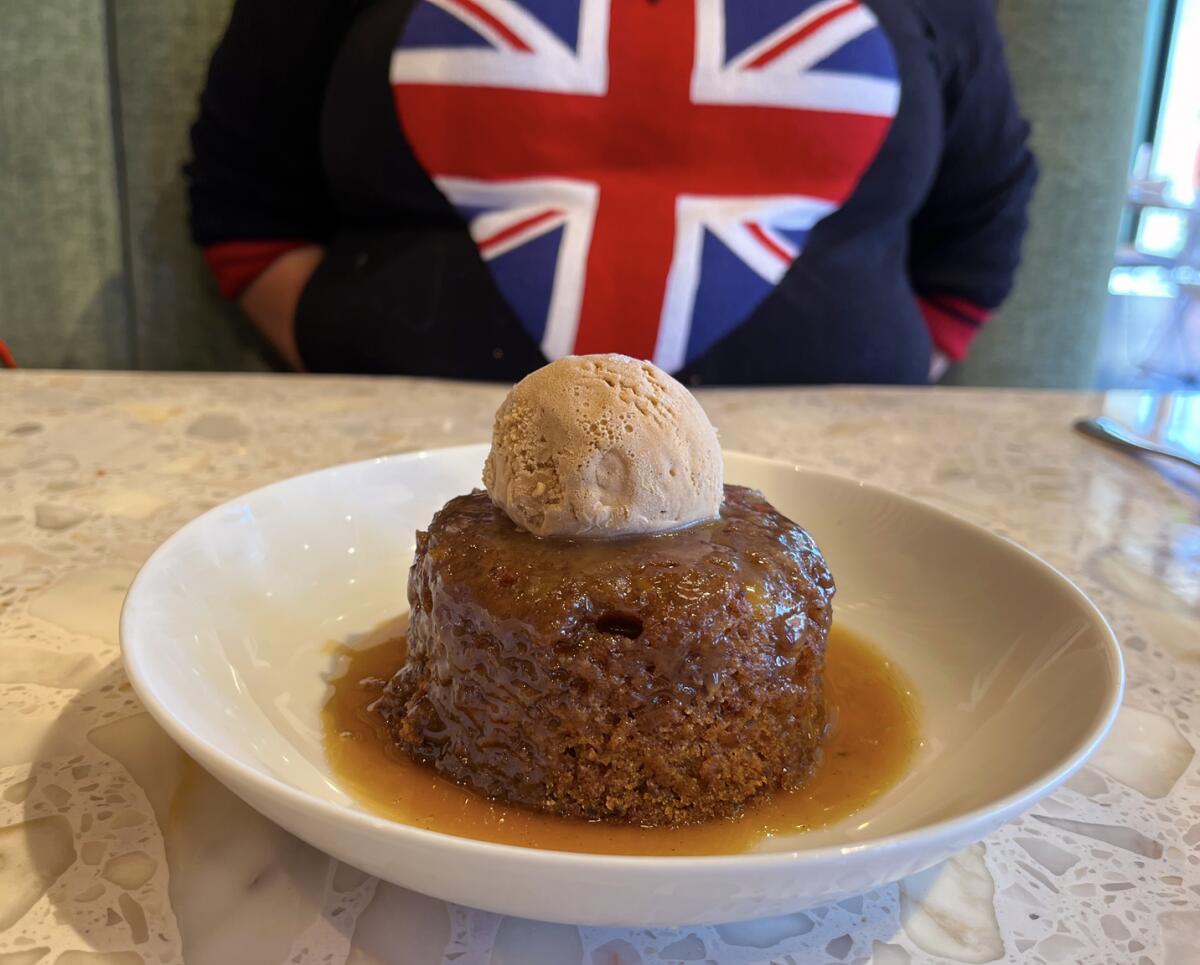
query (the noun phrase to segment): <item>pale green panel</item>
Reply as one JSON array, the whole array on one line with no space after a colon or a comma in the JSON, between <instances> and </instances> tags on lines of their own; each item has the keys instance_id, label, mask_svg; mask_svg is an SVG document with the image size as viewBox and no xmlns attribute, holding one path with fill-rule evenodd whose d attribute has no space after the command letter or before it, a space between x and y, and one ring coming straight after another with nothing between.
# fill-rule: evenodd
<instances>
[{"instance_id":1,"label":"pale green panel","mask_svg":"<svg viewBox=\"0 0 1200 965\"><path fill-rule=\"evenodd\" d=\"M947 380L961 384L1072 387L1090 386L1107 296L1107 279L1112 266L1126 181L1129 149L1137 107L1146 7L1144 0L1001 0L999 8L1019 100L1033 124L1033 145L1043 172L1033 207L1023 263L1013 297L977 340L968 359Z\"/></svg>"},{"instance_id":2,"label":"pale green panel","mask_svg":"<svg viewBox=\"0 0 1200 965\"><path fill-rule=\"evenodd\" d=\"M227 22L232 0L117 0L114 6L117 65L127 177L127 205L139 366L148 369L265 369L260 343L235 310L221 300L200 256L188 237L186 193L181 168L189 156L188 131L194 118L210 55Z\"/></svg>"},{"instance_id":3,"label":"pale green panel","mask_svg":"<svg viewBox=\"0 0 1200 965\"><path fill-rule=\"evenodd\" d=\"M0 0L0 337L7 341L21 364L36 367L129 367L134 363L124 286L109 93L104 6L101 0Z\"/></svg>"}]
</instances>

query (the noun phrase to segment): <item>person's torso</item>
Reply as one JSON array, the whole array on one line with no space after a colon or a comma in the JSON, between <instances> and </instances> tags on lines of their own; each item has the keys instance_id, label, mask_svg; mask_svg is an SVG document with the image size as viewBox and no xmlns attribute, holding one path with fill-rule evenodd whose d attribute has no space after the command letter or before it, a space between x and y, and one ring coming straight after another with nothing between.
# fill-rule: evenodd
<instances>
[{"instance_id":1,"label":"person's torso","mask_svg":"<svg viewBox=\"0 0 1200 965\"><path fill-rule=\"evenodd\" d=\"M936 45L910 0L524 0L378 0L365 5L347 33L329 79L322 123L323 161L344 227L307 299L305 327L329 325L327 351L340 352L350 367L501 379L515 378L551 357L614 350L651 359L690 382L922 381L931 348L907 278L908 229L937 172L944 120ZM338 318L352 313L373 339L334 343Z\"/></svg>"}]
</instances>

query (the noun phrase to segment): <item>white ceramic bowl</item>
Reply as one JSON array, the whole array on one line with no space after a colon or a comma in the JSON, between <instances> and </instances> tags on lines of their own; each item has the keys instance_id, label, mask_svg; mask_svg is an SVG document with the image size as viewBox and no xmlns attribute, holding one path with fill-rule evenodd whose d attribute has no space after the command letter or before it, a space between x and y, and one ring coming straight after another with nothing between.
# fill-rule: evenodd
<instances>
[{"instance_id":1,"label":"white ceramic bowl","mask_svg":"<svg viewBox=\"0 0 1200 965\"><path fill-rule=\"evenodd\" d=\"M252 806L314 846L377 876L443 899L527 918L595 925L682 925L780 914L878 887L938 862L1025 810L1073 773L1104 737L1118 708L1124 681L1119 647L1100 613L1071 582L1018 546L933 508L880 489L758 458L727 453L727 480L760 488L777 507L814 533L838 582L835 620L864 635L908 673L922 706L924 745L907 777L866 809L830 829L771 841L767 850L733 856L683 858L599 856L497 845L421 830L372 815L339 788L321 750L320 714L333 664L326 642L368 629L405 608L405 584L415 533L448 498L478 485L484 446L410 454L338 467L273 484L213 510L183 528L156 551L130 587L120 631L128 675L148 710L188 753Z\"/></svg>"}]
</instances>

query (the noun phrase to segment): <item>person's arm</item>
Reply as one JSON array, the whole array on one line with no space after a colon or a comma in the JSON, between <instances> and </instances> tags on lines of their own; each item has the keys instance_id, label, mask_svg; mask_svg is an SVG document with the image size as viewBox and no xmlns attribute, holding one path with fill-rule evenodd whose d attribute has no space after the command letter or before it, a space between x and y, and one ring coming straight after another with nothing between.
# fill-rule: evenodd
<instances>
[{"instance_id":1,"label":"person's arm","mask_svg":"<svg viewBox=\"0 0 1200 965\"><path fill-rule=\"evenodd\" d=\"M297 305L302 291L324 256L325 250L323 246L311 245L291 250L279 256L249 284L238 301L241 308L275 349L283 361L294 371L303 371L305 366L298 349L295 332L295 320Z\"/></svg>"},{"instance_id":2,"label":"person's arm","mask_svg":"<svg viewBox=\"0 0 1200 965\"><path fill-rule=\"evenodd\" d=\"M1027 209L1036 179L1036 164L1028 146L1029 128L1015 100L992 0L929 0L926 4L934 29L940 32L946 121L943 155L936 180L911 229L910 275L936 349L930 378L940 377L948 362L962 359L976 334L1011 290L1027 225Z\"/></svg>"},{"instance_id":3,"label":"person's arm","mask_svg":"<svg viewBox=\"0 0 1200 965\"><path fill-rule=\"evenodd\" d=\"M356 5L352 0L237 0L224 38L213 55L198 117L192 129L193 159L184 170L188 181L193 240L201 246L223 296L237 302L291 367L302 367L294 340L295 306L336 225L336 211L320 163L320 116L327 75Z\"/></svg>"}]
</instances>

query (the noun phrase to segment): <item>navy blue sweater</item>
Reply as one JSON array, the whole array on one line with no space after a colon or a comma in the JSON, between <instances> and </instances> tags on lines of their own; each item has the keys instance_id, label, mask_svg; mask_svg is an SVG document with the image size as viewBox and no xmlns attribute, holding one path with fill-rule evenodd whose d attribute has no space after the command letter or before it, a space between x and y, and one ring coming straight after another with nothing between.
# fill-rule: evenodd
<instances>
[{"instance_id":1,"label":"navy blue sweater","mask_svg":"<svg viewBox=\"0 0 1200 965\"><path fill-rule=\"evenodd\" d=\"M329 252L302 294L296 320L300 353L312 370L384 372L511 380L555 357L573 352L619 351L653 360L695 383L922 382L934 347L959 358L978 327L1011 289L1035 173L990 0L313 0L240 0L212 63L193 134L194 158L189 167L193 231L228 294L235 295L279 252L304 241L325 244Z\"/></svg>"}]
</instances>

